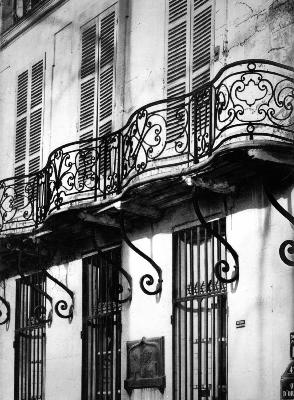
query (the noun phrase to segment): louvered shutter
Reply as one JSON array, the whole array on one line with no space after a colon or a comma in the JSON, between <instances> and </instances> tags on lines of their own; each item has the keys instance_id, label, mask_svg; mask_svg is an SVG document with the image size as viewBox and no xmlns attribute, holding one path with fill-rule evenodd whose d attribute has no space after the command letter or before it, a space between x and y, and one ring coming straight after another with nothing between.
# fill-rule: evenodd
<instances>
[{"instance_id":1,"label":"louvered shutter","mask_svg":"<svg viewBox=\"0 0 294 400\"><path fill-rule=\"evenodd\" d=\"M180 96L184 94L189 90L188 85L187 55L189 39L188 38L189 25L188 16L188 0L169 0L168 25L168 56L167 73L167 96L168 98ZM174 141L181 133L182 129L177 118L177 110L174 109L173 104L168 107L167 114L167 141L170 142Z\"/></svg>"},{"instance_id":2,"label":"louvered shutter","mask_svg":"<svg viewBox=\"0 0 294 400\"><path fill-rule=\"evenodd\" d=\"M96 20L85 26L82 30L81 59L80 88L80 116L79 120L80 138L81 141L93 138L96 130L97 110L97 77L97 61L98 57L97 46L98 39L97 26L97 21ZM81 151L79 158L79 182L82 187L87 176L87 175L91 173L91 164L92 156L91 151L86 151L89 146L87 143L81 143L79 148L84 150L84 155Z\"/></svg>"},{"instance_id":3,"label":"louvered shutter","mask_svg":"<svg viewBox=\"0 0 294 400\"><path fill-rule=\"evenodd\" d=\"M44 64L43 60L42 60L32 66L31 81L30 111L30 118L29 141L29 166L28 170L29 174L33 173L39 170L40 166L40 159L41 139L42 127L43 105L44 68Z\"/></svg>"},{"instance_id":4,"label":"louvered shutter","mask_svg":"<svg viewBox=\"0 0 294 400\"><path fill-rule=\"evenodd\" d=\"M16 119L15 154L15 175L17 176L38 171L40 167L40 157L42 129L43 107L44 65L43 59L19 75L17 81L17 96ZM24 191L25 179L18 179L15 183L15 205L18 209L24 205Z\"/></svg>"},{"instance_id":5,"label":"louvered shutter","mask_svg":"<svg viewBox=\"0 0 294 400\"><path fill-rule=\"evenodd\" d=\"M193 82L192 87L195 89L210 80L210 66L211 44L211 38L212 4L211 0L194 0L193 25L193 32L192 37L193 47L192 70L192 80Z\"/></svg>"},{"instance_id":6,"label":"louvered shutter","mask_svg":"<svg viewBox=\"0 0 294 400\"><path fill-rule=\"evenodd\" d=\"M80 110L80 140L86 140L95 137L103 136L112 132L115 75L116 33L116 12L114 7L102 14L89 24L82 28L82 42L81 75ZM79 179L80 183L85 181L91 174L91 152L86 151L89 145L81 143L80 148L85 150L84 156L80 153ZM100 165L99 171L102 176L105 171L105 166L109 169L110 158L109 147L105 141L101 142L99 151Z\"/></svg>"},{"instance_id":7,"label":"louvered shutter","mask_svg":"<svg viewBox=\"0 0 294 400\"><path fill-rule=\"evenodd\" d=\"M192 88L197 89L210 80L210 66L211 48L212 4L211 0L194 0L192 39L193 46L192 59ZM196 123L196 129L195 136L197 139L197 156L201 157L207 154L209 147L210 118L211 114L210 105L210 93L209 89L206 89L196 97L197 104ZM193 109L193 122L194 120L194 107Z\"/></svg>"},{"instance_id":8,"label":"louvered shutter","mask_svg":"<svg viewBox=\"0 0 294 400\"><path fill-rule=\"evenodd\" d=\"M212 10L212 0L169 0L168 25L168 54L167 77L167 95L168 97L181 95L191 90L206 82L210 79L211 30Z\"/></svg>"},{"instance_id":9,"label":"louvered shutter","mask_svg":"<svg viewBox=\"0 0 294 400\"><path fill-rule=\"evenodd\" d=\"M115 55L116 41L115 28L116 22L115 11L111 9L111 12L103 15L100 21L100 37L99 56L98 85L98 133L99 137L103 137L103 136L111 133L113 125L113 114L115 66ZM100 175L106 174L104 173L111 168L111 160L110 147L108 141L106 140L101 142L100 161Z\"/></svg>"}]
</instances>

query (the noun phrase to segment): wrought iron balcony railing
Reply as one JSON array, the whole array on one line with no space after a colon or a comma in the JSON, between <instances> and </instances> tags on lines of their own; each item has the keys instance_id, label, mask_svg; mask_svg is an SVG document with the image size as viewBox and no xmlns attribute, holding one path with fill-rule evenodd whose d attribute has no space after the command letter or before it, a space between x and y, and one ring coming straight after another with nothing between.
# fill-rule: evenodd
<instances>
[{"instance_id":1,"label":"wrought iron balcony railing","mask_svg":"<svg viewBox=\"0 0 294 400\"><path fill-rule=\"evenodd\" d=\"M277 63L264 60L247 60L228 65L221 70L211 82L184 96L153 102L141 108L133 113L124 127L110 135L91 140L75 142L59 147L51 153L44 168L35 174L10 178L0 181L0 230L1 234L15 231L22 232L39 227L49 215L68 206L111 200L131 185L143 183L148 179L157 179L161 172L176 174L184 168L200 164L221 148L225 149L233 143L240 145L255 140L294 144L294 69Z\"/></svg>"}]
</instances>

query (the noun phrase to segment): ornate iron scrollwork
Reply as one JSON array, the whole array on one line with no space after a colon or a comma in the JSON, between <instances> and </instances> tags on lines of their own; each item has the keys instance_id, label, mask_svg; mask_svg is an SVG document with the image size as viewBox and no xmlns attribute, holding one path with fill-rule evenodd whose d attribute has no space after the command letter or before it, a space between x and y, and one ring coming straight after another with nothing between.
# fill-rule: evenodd
<instances>
[{"instance_id":1,"label":"ornate iron scrollwork","mask_svg":"<svg viewBox=\"0 0 294 400\"><path fill-rule=\"evenodd\" d=\"M273 206L278 211L294 226L294 217L283 208L274 197L269 188L268 184L263 179L263 187L268 199ZM290 255L294 253L294 240L285 240L280 246L279 250L279 254L281 259L286 265L290 266L294 266L294 260L289 259L286 254L286 250Z\"/></svg>"},{"instance_id":2,"label":"ornate iron scrollwork","mask_svg":"<svg viewBox=\"0 0 294 400\"><path fill-rule=\"evenodd\" d=\"M237 253L232 246L228 243L226 239L217 232L212 229L210 225L205 220L201 212L199 205L196 190L194 187L192 196L192 200L195 212L201 224L205 227L208 232L219 240L225 247L229 251L233 258L235 263L234 268L235 271L232 274L231 278L222 277L222 273L228 273L230 270L230 266L227 260L221 260L217 261L214 267L215 276L220 282L225 283L233 283L239 279L239 258Z\"/></svg>"},{"instance_id":3,"label":"ornate iron scrollwork","mask_svg":"<svg viewBox=\"0 0 294 400\"><path fill-rule=\"evenodd\" d=\"M157 285L155 290L149 290L144 286L146 285L150 286L154 284L154 279L152 275L148 274L144 274L140 279L140 285L141 289L145 294L150 295L156 295L162 292L162 271L155 261L134 245L130 240L127 235L125 227L124 218L123 212L121 210L120 217L120 224L122 237L128 246L144 259L150 263L152 267L157 271L158 277Z\"/></svg>"},{"instance_id":4,"label":"ornate iron scrollwork","mask_svg":"<svg viewBox=\"0 0 294 400\"><path fill-rule=\"evenodd\" d=\"M72 305L71 303L70 307L66 301L62 299L62 300L57 301L54 308L56 313L60 318L72 320L73 316L74 304L74 293L66 286L58 280L55 278L45 270L42 270L46 277L53 281L55 283L63 289L70 297L72 301ZM68 309L68 313L64 314L61 312L67 311Z\"/></svg>"},{"instance_id":5,"label":"ornate iron scrollwork","mask_svg":"<svg viewBox=\"0 0 294 400\"><path fill-rule=\"evenodd\" d=\"M18 253L18 272L25 284L29 286L35 291L41 295L46 299L49 301L51 307L48 313L48 317L46 317L46 308L44 305L40 305L36 306L32 313L32 316L40 323L48 323L49 327L52 323L53 317L53 300L51 296L40 288L32 283L28 278L28 277L24 275L21 269L22 256L22 252L21 249Z\"/></svg>"},{"instance_id":6,"label":"ornate iron scrollwork","mask_svg":"<svg viewBox=\"0 0 294 400\"><path fill-rule=\"evenodd\" d=\"M4 297L0 296L0 302L5 306L6 310L6 315L3 321L0 320L0 325L5 325L3 324L9 323L10 319L11 311L10 304ZM0 318L2 317L3 313L0 309ZM5 285L5 282L4 283Z\"/></svg>"}]
</instances>

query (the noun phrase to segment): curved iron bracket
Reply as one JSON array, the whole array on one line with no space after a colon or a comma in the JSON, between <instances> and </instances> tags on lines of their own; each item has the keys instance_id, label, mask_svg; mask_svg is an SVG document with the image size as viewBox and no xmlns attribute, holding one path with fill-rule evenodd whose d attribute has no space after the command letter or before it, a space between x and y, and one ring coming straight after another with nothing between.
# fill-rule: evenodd
<instances>
[{"instance_id":1,"label":"curved iron bracket","mask_svg":"<svg viewBox=\"0 0 294 400\"><path fill-rule=\"evenodd\" d=\"M279 212L294 226L294 217L282 207L274 197L271 191L270 190L268 185L264 179L262 179L262 181L263 187L268 199L274 208ZM290 266L294 266L294 260L289 259L286 254L286 249L289 254L294 254L294 240L285 240L280 246L279 250L279 254L281 259L286 265Z\"/></svg>"},{"instance_id":2,"label":"curved iron bracket","mask_svg":"<svg viewBox=\"0 0 294 400\"><path fill-rule=\"evenodd\" d=\"M230 270L230 266L227 260L221 260L217 261L214 267L214 272L216 277L220 282L225 283L231 283L237 281L239 278L239 258L237 253L232 246L228 243L226 239L213 229L211 228L210 224L206 222L200 209L197 196L196 190L194 187L192 195L192 201L195 212L201 224L205 227L208 232L219 240L231 254L235 262L234 269L235 270L232 274L231 278L227 278L222 276L222 272L227 274Z\"/></svg>"},{"instance_id":3,"label":"curved iron bracket","mask_svg":"<svg viewBox=\"0 0 294 400\"><path fill-rule=\"evenodd\" d=\"M125 277L127 281L129 286L128 289L129 294L126 298L118 299L118 303L121 304L125 303L132 300L132 278L130 274L124 269L120 266L118 266L103 253L103 251L95 244L95 249L101 258L105 260L107 263L111 265L117 270ZM118 284L118 286L114 289L117 293L119 295L123 293L123 288L122 284Z\"/></svg>"},{"instance_id":4,"label":"curved iron bracket","mask_svg":"<svg viewBox=\"0 0 294 400\"><path fill-rule=\"evenodd\" d=\"M0 302L5 306L6 310L6 316L4 320L2 321L0 321L0 325L3 325L9 322L10 320L11 311L10 304L4 297L0 296ZM0 318L2 317L3 313L0 309Z\"/></svg>"},{"instance_id":5,"label":"curved iron bracket","mask_svg":"<svg viewBox=\"0 0 294 400\"><path fill-rule=\"evenodd\" d=\"M156 295L162 292L162 271L155 261L134 245L130 240L127 235L125 227L124 218L124 214L122 210L120 213L120 225L122 237L128 246L144 259L151 264L151 265L156 271L158 275L158 279L156 289L152 291L153 290L148 290L145 286L145 284L149 286L154 285L154 279L152 275L148 274L143 275L140 279L140 285L141 289L145 294L150 295Z\"/></svg>"},{"instance_id":6,"label":"curved iron bracket","mask_svg":"<svg viewBox=\"0 0 294 400\"><path fill-rule=\"evenodd\" d=\"M70 289L57 279L45 270L43 268L42 270L46 277L55 283L63 289L70 297L72 302L71 305L68 305L67 301L63 300L64 299L60 300L56 303L54 308L56 313L60 318L72 320L73 319L74 301L74 293ZM65 314L61 312L67 311L68 309L68 313Z\"/></svg>"},{"instance_id":7,"label":"curved iron bracket","mask_svg":"<svg viewBox=\"0 0 294 400\"><path fill-rule=\"evenodd\" d=\"M37 306L33 311L33 315L39 323L48 323L49 326L51 326L53 318L53 300L51 296L46 292L34 285L23 273L21 269L22 256L22 252L21 249L18 253L18 266L17 266L19 274L24 281L24 282L34 290L46 298L49 302L51 306L50 310L49 311L47 319L46 316L46 307L42 305Z\"/></svg>"}]
</instances>

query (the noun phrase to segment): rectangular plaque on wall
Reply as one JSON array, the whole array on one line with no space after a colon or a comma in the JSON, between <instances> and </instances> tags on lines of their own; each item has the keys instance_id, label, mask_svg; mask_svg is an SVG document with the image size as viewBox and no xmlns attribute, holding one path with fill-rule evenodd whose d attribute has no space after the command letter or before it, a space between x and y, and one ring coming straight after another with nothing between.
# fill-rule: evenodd
<instances>
[{"instance_id":1,"label":"rectangular plaque on wall","mask_svg":"<svg viewBox=\"0 0 294 400\"><path fill-rule=\"evenodd\" d=\"M144 336L141 340L127 342L127 378L124 382L124 386L129 395L133 389L152 388L158 388L162 394L165 388L166 381L164 363L164 337L146 339Z\"/></svg>"}]
</instances>

